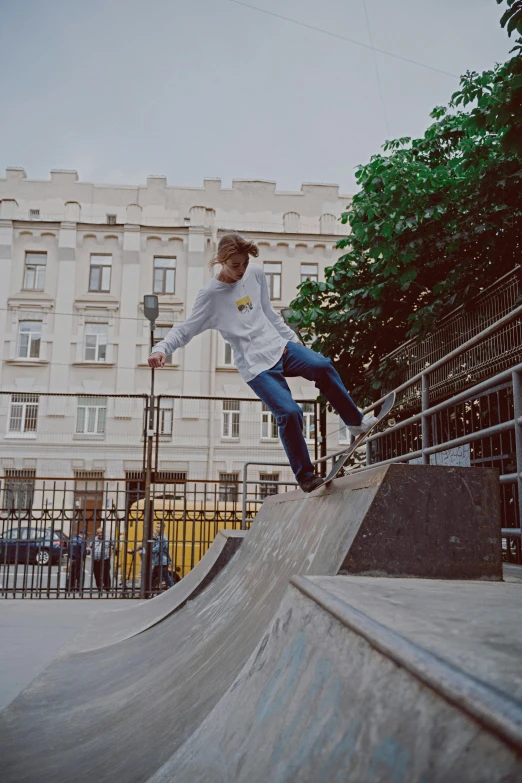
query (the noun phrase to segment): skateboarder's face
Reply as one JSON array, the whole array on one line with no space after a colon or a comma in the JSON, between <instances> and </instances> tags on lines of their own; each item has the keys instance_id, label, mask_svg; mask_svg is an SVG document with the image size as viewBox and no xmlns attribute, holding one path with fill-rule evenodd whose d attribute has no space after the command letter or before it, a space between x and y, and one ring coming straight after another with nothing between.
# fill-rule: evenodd
<instances>
[{"instance_id":1,"label":"skateboarder's face","mask_svg":"<svg viewBox=\"0 0 522 783\"><path fill-rule=\"evenodd\" d=\"M241 279L245 273L249 262L249 257L247 253L239 253L239 252L231 255L226 262L222 264L222 279L226 282L230 283L235 282Z\"/></svg>"}]
</instances>

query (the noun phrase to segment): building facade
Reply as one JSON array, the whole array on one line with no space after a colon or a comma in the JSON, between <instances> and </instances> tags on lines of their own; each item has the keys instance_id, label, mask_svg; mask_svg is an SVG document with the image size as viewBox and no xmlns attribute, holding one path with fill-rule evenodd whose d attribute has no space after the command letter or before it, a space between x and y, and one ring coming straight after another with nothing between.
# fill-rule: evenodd
<instances>
[{"instance_id":1,"label":"building facade","mask_svg":"<svg viewBox=\"0 0 522 783\"><path fill-rule=\"evenodd\" d=\"M154 338L161 339L172 324L186 319L198 291L211 275L208 264L222 235L234 229L258 244L274 307L280 310L295 297L297 285L306 278L324 279L324 270L340 255L334 246L345 230L338 219L350 200L333 185L304 184L299 192L279 192L274 182L236 180L226 189L219 180L206 179L202 187L172 187L163 176L150 176L145 186L96 185L79 181L75 171L52 171L48 180L29 180L22 169L10 169L0 181L0 278L1 282L0 341L2 348L0 423L2 477L124 478L142 470L144 406L150 388L149 325L143 314L143 294L157 293L160 311ZM217 333L208 331L177 352L162 371L156 372L155 391L160 397L157 419L159 452L157 470L190 479L235 479L246 460L268 463L253 468L253 475L283 480L291 475L281 464L285 459L271 413L263 409L234 367L230 349ZM301 379L289 379L295 399L303 402L307 438L312 442L314 385ZM329 416L332 449L345 437L336 416Z\"/></svg>"}]
</instances>

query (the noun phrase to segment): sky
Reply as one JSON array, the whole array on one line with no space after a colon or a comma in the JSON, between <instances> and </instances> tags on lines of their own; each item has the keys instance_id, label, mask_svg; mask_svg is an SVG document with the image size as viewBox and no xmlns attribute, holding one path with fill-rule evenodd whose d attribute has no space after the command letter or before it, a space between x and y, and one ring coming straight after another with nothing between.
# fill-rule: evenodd
<instances>
[{"instance_id":1,"label":"sky","mask_svg":"<svg viewBox=\"0 0 522 783\"><path fill-rule=\"evenodd\" d=\"M144 183L148 174L166 175L169 185L201 186L205 177L219 177L225 187L234 179L275 179L279 190L299 190L302 182L338 183L343 194L355 192L354 169L378 152L387 137L420 136L430 123L429 113L434 106L447 104L458 85L458 76L467 70L481 71L507 59L514 42L498 24L504 7L493 0L244 0L271 13L263 13L230 0L0 0L0 71L3 75L0 96L0 177L7 166L22 166L30 179L48 178L51 168L76 169L82 181L133 185ZM369 45L448 73L442 73L369 49ZM366 45L360 46L302 25L318 28ZM270 14L279 14L303 23L295 24Z\"/></svg>"}]
</instances>

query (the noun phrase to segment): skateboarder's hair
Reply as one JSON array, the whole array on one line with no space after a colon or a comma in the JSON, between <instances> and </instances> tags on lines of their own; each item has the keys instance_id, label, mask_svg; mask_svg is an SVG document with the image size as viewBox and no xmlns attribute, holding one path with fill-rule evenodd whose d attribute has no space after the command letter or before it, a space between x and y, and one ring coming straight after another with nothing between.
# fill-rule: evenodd
<instances>
[{"instance_id":1,"label":"skateboarder's hair","mask_svg":"<svg viewBox=\"0 0 522 783\"><path fill-rule=\"evenodd\" d=\"M236 233L231 233L223 236L219 242L217 252L211 260L209 265L211 269L217 264L223 264L235 253L244 253L254 257L258 257L259 253L257 245Z\"/></svg>"}]
</instances>

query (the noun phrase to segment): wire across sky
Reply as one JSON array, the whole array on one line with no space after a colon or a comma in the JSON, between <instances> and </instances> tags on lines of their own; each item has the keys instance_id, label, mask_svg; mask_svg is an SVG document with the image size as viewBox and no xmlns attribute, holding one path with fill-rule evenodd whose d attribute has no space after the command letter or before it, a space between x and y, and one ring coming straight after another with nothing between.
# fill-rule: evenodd
<instances>
[{"instance_id":1,"label":"wire across sky","mask_svg":"<svg viewBox=\"0 0 522 783\"><path fill-rule=\"evenodd\" d=\"M265 14L284 21L349 43L411 64L420 67L451 77L455 79L459 79L458 75L413 59L376 47L371 44L367 44L348 37L301 21L245 2L242 0L229 0L227 1L236 4L257 12Z\"/></svg>"}]
</instances>

